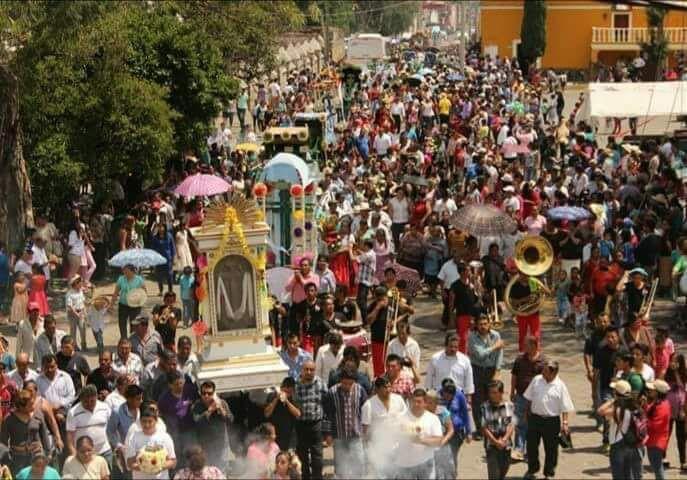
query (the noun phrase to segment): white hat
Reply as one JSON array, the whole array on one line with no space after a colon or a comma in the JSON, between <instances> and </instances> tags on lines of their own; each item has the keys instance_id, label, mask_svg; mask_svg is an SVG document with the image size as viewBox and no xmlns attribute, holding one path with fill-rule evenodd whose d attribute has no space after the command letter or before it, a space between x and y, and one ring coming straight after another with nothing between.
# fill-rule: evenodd
<instances>
[{"instance_id":1,"label":"white hat","mask_svg":"<svg viewBox=\"0 0 687 480\"><path fill-rule=\"evenodd\" d=\"M511 183L513 182L513 176L507 173L501 177L502 182Z\"/></svg>"},{"instance_id":2,"label":"white hat","mask_svg":"<svg viewBox=\"0 0 687 480\"><path fill-rule=\"evenodd\" d=\"M506 186L503 189L504 192L514 193L514 187L510 185Z\"/></svg>"},{"instance_id":3,"label":"white hat","mask_svg":"<svg viewBox=\"0 0 687 480\"><path fill-rule=\"evenodd\" d=\"M610 383L610 387L617 393L622 396L628 396L631 392L631 385L625 380L618 380Z\"/></svg>"},{"instance_id":4,"label":"white hat","mask_svg":"<svg viewBox=\"0 0 687 480\"><path fill-rule=\"evenodd\" d=\"M128 292L126 300L129 307L136 308L145 306L147 299L147 294L145 290L141 288L136 288Z\"/></svg>"},{"instance_id":5,"label":"white hat","mask_svg":"<svg viewBox=\"0 0 687 480\"><path fill-rule=\"evenodd\" d=\"M663 380L657 379L652 382L646 382L646 388L650 390L655 390L660 393L665 394L670 390L669 384Z\"/></svg>"}]
</instances>

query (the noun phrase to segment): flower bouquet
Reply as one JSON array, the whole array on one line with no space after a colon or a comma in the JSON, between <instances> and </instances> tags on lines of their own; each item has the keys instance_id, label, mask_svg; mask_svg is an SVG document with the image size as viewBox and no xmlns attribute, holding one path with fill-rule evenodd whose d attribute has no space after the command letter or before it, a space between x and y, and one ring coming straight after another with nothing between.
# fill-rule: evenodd
<instances>
[{"instance_id":1,"label":"flower bouquet","mask_svg":"<svg viewBox=\"0 0 687 480\"><path fill-rule=\"evenodd\" d=\"M139 452L138 457L138 461L140 465L140 469L143 473L156 475L164 469L167 458L167 452L164 447L157 445L150 445L142 448Z\"/></svg>"}]
</instances>

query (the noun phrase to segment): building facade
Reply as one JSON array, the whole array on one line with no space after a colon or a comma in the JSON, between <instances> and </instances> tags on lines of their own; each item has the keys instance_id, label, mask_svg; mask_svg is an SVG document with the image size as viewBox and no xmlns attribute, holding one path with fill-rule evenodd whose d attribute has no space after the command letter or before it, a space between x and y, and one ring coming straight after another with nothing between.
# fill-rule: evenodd
<instances>
[{"instance_id":1,"label":"building facade","mask_svg":"<svg viewBox=\"0 0 687 480\"><path fill-rule=\"evenodd\" d=\"M598 62L611 66L620 58L635 58L640 51L641 44L649 39L645 7L599 1L547 0L547 41L545 53L541 59L541 67L546 68L573 70L586 70ZM524 0L481 0L480 5L480 32L483 53L505 57L513 57L517 55L523 12ZM664 30L668 40L669 64L674 64L677 54L687 49L687 10L670 10L666 16L664 23Z\"/></svg>"}]
</instances>

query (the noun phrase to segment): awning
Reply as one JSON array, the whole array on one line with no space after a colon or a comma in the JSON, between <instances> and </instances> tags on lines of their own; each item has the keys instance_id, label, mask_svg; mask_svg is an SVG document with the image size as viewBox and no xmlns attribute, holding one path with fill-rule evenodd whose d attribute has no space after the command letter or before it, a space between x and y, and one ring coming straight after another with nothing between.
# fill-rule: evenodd
<instances>
[{"instance_id":1,"label":"awning","mask_svg":"<svg viewBox=\"0 0 687 480\"><path fill-rule=\"evenodd\" d=\"M308 166L302 158L290 153L279 153L269 161L265 166L260 176L260 180L264 182L284 182L292 184L300 184L305 186L311 182Z\"/></svg>"},{"instance_id":2,"label":"awning","mask_svg":"<svg viewBox=\"0 0 687 480\"><path fill-rule=\"evenodd\" d=\"M670 116L687 114L687 81L674 81L670 82L638 82L616 83L589 83L583 107L587 117L635 117Z\"/></svg>"}]
</instances>

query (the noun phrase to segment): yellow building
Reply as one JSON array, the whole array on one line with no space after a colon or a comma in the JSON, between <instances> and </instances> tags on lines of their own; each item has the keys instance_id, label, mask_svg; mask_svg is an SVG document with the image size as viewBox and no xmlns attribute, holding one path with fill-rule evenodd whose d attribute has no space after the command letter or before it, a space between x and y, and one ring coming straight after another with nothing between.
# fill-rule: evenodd
<instances>
[{"instance_id":1,"label":"yellow building","mask_svg":"<svg viewBox=\"0 0 687 480\"><path fill-rule=\"evenodd\" d=\"M619 57L634 58L640 50L642 43L649 40L645 7L599 1L547 0L547 40L545 53L541 59L542 68L585 70L598 61L608 65L614 64ZM480 29L483 52L504 57L515 57L519 43L524 1L515 0L483 0L480 4ZM687 10L670 10L665 19L664 28L668 39L669 63L674 64L676 52L687 50Z\"/></svg>"}]
</instances>

